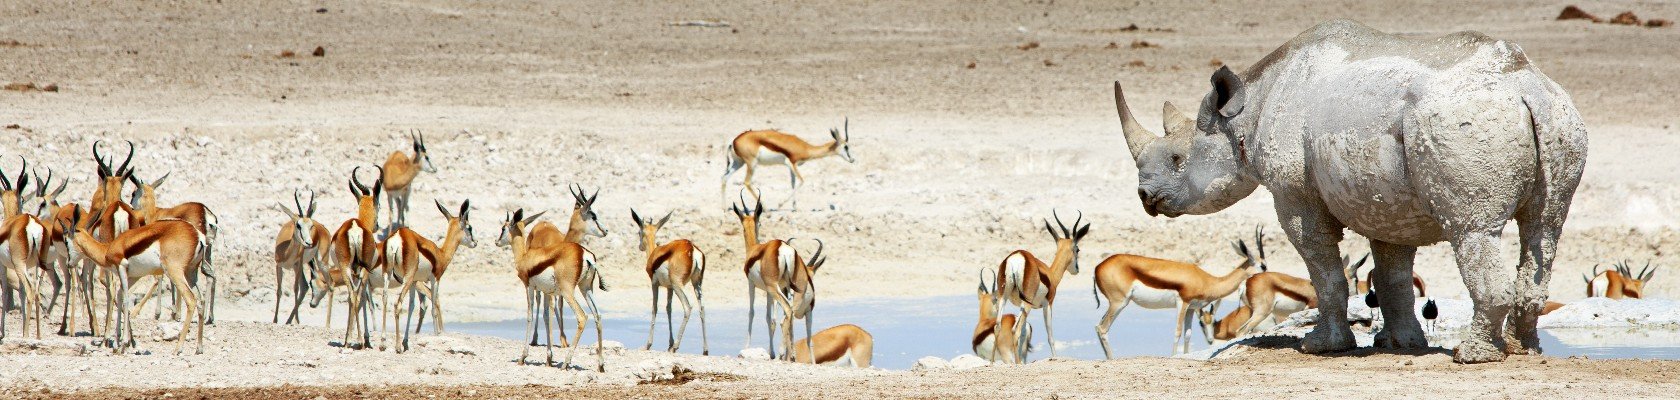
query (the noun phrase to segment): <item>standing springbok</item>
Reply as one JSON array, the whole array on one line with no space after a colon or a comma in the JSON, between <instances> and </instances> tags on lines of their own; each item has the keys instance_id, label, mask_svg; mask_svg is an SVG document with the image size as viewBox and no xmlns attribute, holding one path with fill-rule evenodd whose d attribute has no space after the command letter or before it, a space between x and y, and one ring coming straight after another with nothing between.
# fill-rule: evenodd
<instances>
[{"instance_id":1,"label":"standing springbok","mask_svg":"<svg viewBox=\"0 0 1680 400\"><path fill-rule=\"evenodd\" d=\"M392 225L396 227L406 227L406 214L409 209L409 198L413 180L421 172L434 173L438 172L431 160L422 134L415 132L410 132L411 143L414 154L410 156L400 151L393 151L384 164L381 177L387 197L389 210L388 214L393 217Z\"/></svg>"},{"instance_id":2,"label":"standing springbok","mask_svg":"<svg viewBox=\"0 0 1680 400\"><path fill-rule=\"evenodd\" d=\"M782 164L789 168L791 187L789 198L782 205L792 202L793 207L797 208L796 194L804 179L798 168L803 163L816 159L836 155L852 164L856 162L849 149L849 118L845 120L844 133L837 129L830 129L832 141L821 145L814 145L793 135L776 130L750 130L737 135L727 148L726 171L723 175L720 187L720 197L725 196L730 176L744 166L746 170L742 186L757 199L761 196L751 183L756 167L762 164Z\"/></svg>"},{"instance_id":3,"label":"standing springbok","mask_svg":"<svg viewBox=\"0 0 1680 400\"><path fill-rule=\"evenodd\" d=\"M987 270L982 270L977 291L980 315L972 339L971 348L977 356L994 362L1019 363L1023 361L1017 355L1030 352L1030 350L1019 349L1018 346L1030 346L1032 330L1028 323L1021 335L1017 337L1017 325L1020 321L1015 314L998 315L997 302L997 295L992 286L986 283ZM1003 359L992 359L1000 354L1004 355Z\"/></svg>"},{"instance_id":4,"label":"standing springbok","mask_svg":"<svg viewBox=\"0 0 1680 400\"><path fill-rule=\"evenodd\" d=\"M670 220L671 211L656 222L644 219L632 208L632 218L641 232L638 249L647 252L646 271L651 282L652 307L648 340L643 349L651 349L658 312L659 290L664 287L666 294L666 310L668 330L668 351L675 352L679 349L693 310L698 305L702 335L702 355L709 355L709 342L706 331L702 286L706 262L704 253L688 239L678 239L661 245L657 240L657 232ZM672 323L673 297L681 300L685 313L680 329ZM692 286L696 304L691 304L685 286Z\"/></svg>"},{"instance_id":5,"label":"standing springbok","mask_svg":"<svg viewBox=\"0 0 1680 400\"><path fill-rule=\"evenodd\" d=\"M1262 237L1256 231L1257 252L1250 252L1248 246L1240 240L1232 245L1243 259L1242 263L1223 276L1215 277L1194 264L1123 254L1112 255L1096 266L1094 293L1099 292L1110 302L1107 310L1096 326L1097 335L1107 358L1112 359L1107 333L1118 314L1130 304L1135 303L1147 309L1177 309L1177 322L1174 327L1173 353L1189 352L1190 328L1198 313L1207 313L1209 306L1235 292L1251 276L1265 271L1266 264Z\"/></svg>"},{"instance_id":6,"label":"standing springbok","mask_svg":"<svg viewBox=\"0 0 1680 400\"><path fill-rule=\"evenodd\" d=\"M794 347L794 360L799 363L822 364L836 364L847 363L856 368L870 368L872 364L873 340L872 335L860 327L850 324L842 324L822 330L799 341Z\"/></svg>"},{"instance_id":7,"label":"standing springbok","mask_svg":"<svg viewBox=\"0 0 1680 400\"><path fill-rule=\"evenodd\" d=\"M750 347L754 314L753 307L757 291L764 291L766 295L765 307L768 342L767 349L772 358L777 358L775 343L776 328L774 322L774 310L771 306L773 301L784 311L783 342L787 349L782 353L782 357L791 357L793 307L786 295L791 289L791 282L801 263L796 249L779 239L762 242L759 239L758 224L765 210L761 200L755 201L755 206L749 207L743 197L739 205L732 205L731 209L740 221L746 249L743 270L749 284L749 315L745 347Z\"/></svg>"},{"instance_id":8,"label":"standing springbok","mask_svg":"<svg viewBox=\"0 0 1680 400\"><path fill-rule=\"evenodd\" d=\"M1643 295L1643 288L1652 278L1656 271L1648 261L1638 274L1633 273L1628 262L1624 261L1613 265L1613 269L1598 273L1596 264L1593 269L1594 273L1590 277L1586 277L1587 289L1587 297L1605 297L1618 300L1626 298L1640 299Z\"/></svg>"},{"instance_id":9,"label":"standing springbok","mask_svg":"<svg viewBox=\"0 0 1680 400\"><path fill-rule=\"evenodd\" d=\"M1354 263L1350 264L1347 256L1343 255L1341 261L1344 266L1344 274L1348 282L1350 290L1353 295L1364 295L1370 292L1371 279L1370 274L1375 273L1375 268L1367 272L1366 279L1360 279L1358 275L1358 270L1370 256L1368 252ZM1427 296L1427 289L1422 277L1413 271L1411 281L1416 297L1422 298Z\"/></svg>"},{"instance_id":10,"label":"standing springbok","mask_svg":"<svg viewBox=\"0 0 1680 400\"><path fill-rule=\"evenodd\" d=\"M1049 220L1044 221L1045 228L1056 242L1056 250L1050 264L1046 264L1026 249L1012 251L999 265L995 282L997 298L995 307L1000 310L1005 299L1020 308L1021 312L1016 337L1024 337L1030 309L1043 309L1047 343L1051 344L1051 357L1055 356L1053 328L1053 307L1060 282L1066 273L1078 274L1079 241L1089 233L1090 223L1082 224L1082 211L1076 218L1073 229L1069 229L1052 210L1059 230L1051 227ZM1026 359L1025 346L1017 346L1016 360L1023 363ZM999 356L994 354L991 360L998 360ZM999 349L994 346L994 353Z\"/></svg>"},{"instance_id":11,"label":"standing springbok","mask_svg":"<svg viewBox=\"0 0 1680 400\"><path fill-rule=\"evenodd\" d=\"M164 220L127 230L108 242L98 240L85 225L79 224L81 215L75 211L70 223L63 226L67 230L75 229L72 259L86 258L92 260L105 270L114 272L115 281L110 284L117 287L117 324L110 331L113 335L113 345L120 354L133 345L133 321L127 310L128 302L119 299L126 299L129 288L141 277L156 275L166 275L175 286L185 308L179 337L176 341L177 355L195 318L197 322L197 347L194 354L202 354L204 318L200 313L195 289L198 264L205 250L200 232L189 223L177 220Z\"/></svg>"},{"instance_id":12,"label":"standing springbok","mask_svg":"<svg viewBox=\"0 0 1680 400\"><path fill-rule=\"evenodd\" d=\"M37 194L39 198L40 209L37 213L38 218L47 229L45 234L46 248L43 254L44 267L55 275L63 277L64 285L64 300L67 307L61 317L61 327L57 334L68 336L75 332L74 299L79 296L84 299L83 303L91 329L94 319L91 301L92 295L91 274L95 268L85 262L71 263L68 257L68 232L63 229L64 223L68 223L73 211L82 208L76 204L61 204L58 198L66 189L68 179L60 179L58 187L50 191L45 189L52 180L52 170L49 169L47 178L43 180L38 174L35 179L41 182ZM49 305L46 314L50 314L55 305ZM50 304L56 304L57 300L56 296Z\"/></svg>"},{"instance_id":13,"label":"standing springbok","mask_svg":"<svg viewBox=\"0 0 1680 400\"><path fill-rule=\"evenodd\" d=\"M586 236L605 237L607 232L599 221L598 214L594 212L593 206L599 194L599 188L591 195L580 185L574 184L567 187L575 202L566 232L561 232L555 224L547 221L537 222L526 230L530 247L536 248L548 247L564 242L581 243ZM507 248L511 245L504 236L496 242L499 247ZM560 339L562 348L569 346L567 338L562 331ZM548 211L543 211L526 218L533 221ZM529 343L532 347L537 345L539 338L534 335ZM553 315L563 325L562 313L557 312ZM540 296L542 292L530 292L530 296ZM534 302L540 302L544 299L530 299ZM559 301L557 298L548 300ZM423 322L424 314L420 316ZM542 318L549 318L546 314Z\"/></svg>"},{"instance_id":14,"label":"standing springbok","mask_svg":"<svg viewBox=\"0 0 1680 400\"><path fill-rule=\"evenodd\" d=\"M538 316L548 314L553 307L551 297L564 297L571 305L578 322L577 338L579 343L573 343L561 367L570 366L577 347L581 347L581 337L588 322L593 318L597 334L598 371L604 372L604 346L601 342L603 334L599 312L592 294L595 289L608 290L599 272L595 256L579 244L571 242L562 242L549 247L531 247L526 231L526 225L534 221L535 217L526 218L521 208L509 215L502 225L501 236L512 248L516 273L528 294L528 331L535 333ZM553 364L553 331L544 318L548 341L546 346L548 353L547 364ZM528 357L529 347L525 347L519 362L524 365ZM589 314L585 314L579 296L588 303ZM544 294L539 296L529 295L533 291Z\"/></svg>"},{"instance_id":15,"label":"standing springbok","mask_svg":"<svg viewBox=\"0 0 1680 400\"><path fill-rule=\"evenodd\" d=\"M188 202L165 208L158 207L156 199L156 188L162 186L170 174L166 173L158 178L149 182L140 179L131 170L127 178L135 187L131 194L130 206L138 213L143 225L164 219L179 219L190 223L201 232L207 251L198 270L209 279L210 290L206 315L208 324L215 324L215 304L218 287L214 269L214 245L219 233L218 217L205 204L197 202ZM154 288L161 286L161 281Z\"/></svg>"},{"instance_id":16,"label":"standing springbok","mask_svg":"<svg viewBox=\"0 0 1680 400\"><path fill-rule=\"evenodd\" d=\"M399 311L403 322L401 343L397 347L398 353L409 349L409 335L414 329L412 319L417 296L415 288L420 287L429 299L434 317L435 332L440 334L444 332L440 296L440 282L460 246L476 248L476 240L470 221L470 200L464 200L457 212L453 214L440 202L433 201L447 221L446 234L441 244L426 239L407 227L399 228L390 240L398 241L394 247L400 251L395 273L403 279L402 289L398 291L395 310ZM399 307L406 295L408 299L408 307Z\"/></svg>"},{"instance_id":17,"label":"standing springbok","mask_svg":"<svg viewBox=\"0 0 1680 400\"><path fill-rule=\"evenodd\" d=\"M21 213L22 204L30 201L34 193L27 190L28 178L27 172L28 164L24 159L22 167L25 171L19 173L16 184L6 180L4 171L0 171L0 203L3 203L4 217L0 225L0 264L4 269L0 282L5 289L1 291L13 303L21 303L21 314L23 318L25 336L27 336L29 322L33 317L35 337L41 338L42 309L40 295L30 272L34 271L39 274L47 247L46 227L35 216ZM4 338L5 330L4 321L0 321L0 338ZM58 280L55 276L53 280L57 288Z\"/></svg>"},{"instance_id":18,"label":"standing springbok","mask_svg":"<svg viewBox=\"0 0 1680 400\"><path fill-rule=\"evenodd\" d=\"M1243 304L1251 309L1251 315L1235 332L1236 336L1248 335L1268 320L1274 323L1280 323L1294 313L1317 307L1317 295L1309 280L1277 272L1262 272L1249 277L1244 285Z\"/></svg>"},{"instance_id":19,"label":"standing springbok","mask_svg":"<svg viewBox=\"0 0 1680 400\"><path fill-rule=\"evenodd\" d=\"M371 188L359 181L359 166L353 169L349 183L349 187L356 201L358 212L356 217L345 221L334 232L329 249L334 268L343 268L349 275L348 320L344 339L341 343L348 347L351 334L361 327L362 345L365 349L372 342L369 331L371 315L364 307L372 292L364 283L375 271L379 246L374 233L379 229L377 223L379 199L383 181L377 180Z\"/></svg>"},{"instance_id":20,"label":"standing springbok","mask_svg":"<svg viewBox=\"0 0 1680 400\"><path fill-rule=\"evenodd\" d=\"M279 323L279 313L287 274L292 275L293 307L284 324L294 324L299 318L299 312L311 282L305 279L306 273L312 273L324 265L322 256L328 252L318 250L319 246L330 243L332 234L324 226L313 219L316 208L315 194L311 191L307 209L303 204L300 193L294 190L294 199L295 211L277 203L273 207L287 216L288 220L281 224L274 248L276 281L273 323Z\"/></svg>"}]
</instances>

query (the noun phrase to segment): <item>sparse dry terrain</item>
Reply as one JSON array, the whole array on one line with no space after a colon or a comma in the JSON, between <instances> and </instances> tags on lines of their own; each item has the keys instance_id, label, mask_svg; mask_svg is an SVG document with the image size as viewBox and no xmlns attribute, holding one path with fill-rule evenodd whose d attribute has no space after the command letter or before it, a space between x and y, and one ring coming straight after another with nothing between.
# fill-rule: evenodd
<instances>
[{"instance_id":1,"label":"sparse dry terrain","mask_svg":"<svg viewBox=\"0 0 1680 400\"><path fill-rule=\"evenodd\" d=\"M325 334L310 328L275 328L232 321L268 321L273 299L272 241L282 216L266 208L301 187L322 193L320 220L336 223L352 215L344 184L350 170L406 148L405 130L424 130L440 172L418 177L410 221L423 234L440 238L443 220L429 203L473 199L480 247L462 250L441 286L449 321L515 320L523 310L507 252L491 239L504 212L521 207L568 214L568 183L602 189L599 210L611 236L587 241L616 290L599 294L603 311L624 316L645 313L646 284L628 213L677 210L664 237L690 237L721 267L706 281L709 307L742 307L739 226L727 210L717 187L726 140L745 129L778 127L815 140L850 116L856 165L830 158L806 165L801 209L770 212L765 236L824 238L834 256L822 273L824 299L968 294L975 270L1022 246L1042 253L1051 246L1038 221L1053 209L1082 211L1095 225L1084 246L1089 264L1105 253L1125 252L1204 262L1217 273L1238 262L1224 243L1258 224L1276 227L1270 196L1262 191L1224 213L1170 220L1145 216L1134 195L1136 174L1119 135L1108 82L1123 81L1146 124L1160 119L1155 103L1196 104L1218 63L1241 69L1303 29L1327 18L1352 18L1392 32L1432 36L1470 28L1519 43L1542 70L1569 90L1592 132L1589 164L1560 248L1552 289L1557 300L1581 298L1580 273L1620 257L1673 266L1680 237L1680 121L1674 117L1680 72L1680 30L1553 20L1565 4L1527 1L1461 5L1414 1L1354 3L1223 1L1213 3L1060 1L768 4L745 2L590 2L294 1L81 3L27 0L0 2L0 83L33 84L38 90L0 90L0 165L15 168L14 154L73 176L67 199L84 200L92 191L91 143L132 139L140 149L134 163L143 179L174 170L160 202L205 201L221 216L222 325L211 328L212 343L229 352L296 351L314 358L339 354L318 339L273 346L259 338ZM1075 395L1103 396L1105 388L1211 395L1269 393L1332 397L1423 387L1421 396L1463 393L1455 386L1475 381L1490 395L1669 394L1674 364L1529 358L1488 366L1454 366L1442 355L1318 358L1278 350L1209 364L1157 359L1042 363L1009 371ZM802 395L945 397L972 388L1002 387L1001 368L942 374L874 373L820 383L798 376L737 372L721 367L711 372L742 374L747 380L584 390L584 396L760 396L798 385ZM504 370L552 386L589 378L495 367L510 357L485 360L493 378L447 382L448 388L413 386L432 382L406 373L447 359L358 353L347 366L325 358L321 368L378 371L369 362L387 363L402 373L326 377L256 394L337 397L476 393L486 397L556 395L555 388L502 387ZM145 364L212 365L199 358L33 356L9 343L1 360L24 370L119 363L143 374L165 374ZM1419 250L1418 270L1438 296L1463 297L1464 289L1445 245ZM1603 17L1631 9L1646 18L1680 18L1680 5L1644 2L1575 3ZM205 386L203 376L186 379L83 392L98 397L157 396L162 387ZM104 386L24 379L34 372L0 374L0 386L62 390ZM1271 266L1299 276L1306 271L1280 234L1272 236ZM1201 385L1201 377L1247 377L1259 369L1279 376L1265 386ZM788 192L784 169L772 168L758 175L772 207ZM1391 369L1407 375L1384 386L1348 385L1348 373L1366 378ZM1665 268L1646 291L1664 298L1680 289ZM267 356L217 367L263 371L287 357ZM277 373L269 383L228 378L227 386L276 385L289 379ZM671 21L727 21L728 27L672 26ZM1073 276L1062 291L1088 291L1089 277ZM1365 242L1350 234L1344 251L1363 253ZM243 395L240 388L180 394ZM1504 251L1515 264L1514 233Z\"/></svg>"}]
</instances>

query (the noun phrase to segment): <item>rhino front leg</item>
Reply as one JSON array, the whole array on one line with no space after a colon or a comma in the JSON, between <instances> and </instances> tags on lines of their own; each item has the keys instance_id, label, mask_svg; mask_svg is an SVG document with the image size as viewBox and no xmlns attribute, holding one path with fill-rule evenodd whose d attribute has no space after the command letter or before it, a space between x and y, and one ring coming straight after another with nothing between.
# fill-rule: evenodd
<instances>
[{"instance_id":1,"label":"rhino front leg","mask_svg":"<svg viewBox=\"0 0 1680 400\"><path fill-rule=\"evenodd\" d=\"M1384 325L1383 329L1374 336L1374 347L1394 349L1411 349L1425 347L1429 344L1414 311L1415 293L1412 283L1413 263L1416 247L1387 243L1371 239L1370 243L1375 265L1372 275L1373 283L1378 289Z\"/></svg>"},{"instance_id":2,"label":"rhino front leg","mask_svg":"<svg viewBox=\"0 0 1680 400\"><path fill-rule=\"evenodd\" d=\"M1307 265L1312 283L1318 298L1319 314L1314 328L1301 341L1301 351L1308 353L1321 353L1342 351L1354 348L1356 343L1348 324L1345 310L1348 297L1348 286L1342 270L1339 246L1342 236L1343 226L1315 203L1290 201L1280 198L1278 213L1284 230ZM1312 204L1312 211L1304 215L1297 209L1284 209L1285 203L1298 207L1304 204Z\"/></svg>"},{"instance_id":3,"label":"rhino front leg","mask_svg":"<svg viewBox=\"0 0 1680 400\"><path fill-rule=\"evenodd\" d=\"M1514 275L1510 268L1501 265L1498 246L1500 235L1498 229L1485 232L1475 232L1460 234L1451 241L1462 277L1474 303L1474 311L1468 335L1455 351L1454 360L1461 363L1476 363L1500 361L1505 360L1506 354L1496 341L1502 341L1502 328L1515 296Z\"/></svg>"}]
</instances>

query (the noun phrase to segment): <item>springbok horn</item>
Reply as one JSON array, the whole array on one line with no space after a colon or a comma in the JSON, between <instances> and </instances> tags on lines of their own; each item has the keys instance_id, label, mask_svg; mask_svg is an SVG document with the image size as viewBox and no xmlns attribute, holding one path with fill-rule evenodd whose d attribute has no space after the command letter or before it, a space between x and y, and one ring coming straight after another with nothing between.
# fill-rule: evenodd
<instances>
[{"instance_id":1,"label":"springbok horn","mask_svg":"<svg viewBox=\"0 0 1680 400\"><path fill-rule=\"evenodd\" d=\"M812 254L811 260L814 262L821 259L823 251L825 246L823 242L818 238L812 238L817 242L818 246L817 250Z\"/></svg>"},{"instance_id":2,"label":"springbok horn","mask_svg":"<svg viewBox=\"0 0 1680 400\"><path fill-rule=\"evenodd\" d=\"M126 141L129 146L129 151L127 156L121 166L114 171L117 174L126 174L128 171L128 167L134 155L135 151L135 147L132 141Z\"/></svg>"},{"instance_id":3,"label":"springbok horn","mask_svg":"<svg viewBox=\"0 0 1680 400\"><path fill-rule=\"evenodd\" d=\"M358 196L364 196L368 195L368 188L359 181L359 171L360 165L354 167L352 172L351 181L354 190Z\"/></svg>"},{"instance_id":4,"label":"springbok horn","mask_svg":"<svg viewBox=\"0 0 1680 400\"><path fill-rule=\"evenodd\" d=\"M1114 84L1114 89L1117 111L1122 123L1123 133L1129 150L1134 160L1141 156L1144 147L1150 142L1157 138L1156 134L1147 130L1135 120L1125 99L1121 85L1117 80Z\"/></svg>"},{"instance_id":5,"label":"springbok horn","mask_svg":"<svg viewBox=\"0 0 1680 400\"><path fill-rule=\"evenodd\" d=\"M99 149L102 143L102 140L96 140L92 147L94 158L98 167L97 171L99 172L101 178L112 175L108 164L102 155L100 154Z\"/></svg>"},{"instance_id":6,"label":"springbok horn","mask_svg":"<svg viewBox=\"0 0 1680 400\"><path fill-rule=\"evenodd\" d=\"M1056 224L1060 229L1063 237L1072 237L1071 233L1068 229L1059 218L1059 215L1056 210L1053 209L1053 217L1055 217Z\"/></svg>"},{"instance_id":7,"label":"springbok horn","mask_svg":"<svg viewBox=\"0 0 1680 400\"><path fill-rule=\"evenodd\" d=\"M848 142L849 140L849 117L850 116L846 117L843 123L844 131L844 137Z\"/></svg>"},{"instance_id":8,"label":"springbok horn","mask_svg":"<svg viewBox=\"0 0 1680 400\"><path fill-rule=\"evenodd\" d=\"M1076 220L1074 226L1074 231L1069 232L1070 236L1077 231L1080 227L1080 222L1082 222L1082 217L1083 215L1082 210L1076 210Z\"/></svg>"},{"instance_id":9,"label":"springbok horn","mask_svg":"<svg viewBox=\"0 0 1680 400\"><path fill-rule=\"evenodd\" d=\"M1257 245L1257 250L1258 254L1261 258L1265 258L1266 254L1264 246L1263 233L1263 226L1256 225L1255 238Z\"/></svg>"},{"instance_id":10,"label":"springbok horn","mask_svg":"<svg viewBox=\"0 0 1680 400\"><path fill-rule=\"evenodd\" d=\"M17 180L16 191L23 192L27 190L28 176L28 160L21 155L18 155L22 164Z\"/></svg>"},{"instance_id":11,"label":"springbok horn","mask_svg":"<svg viewBox=\"0 0 1680 400\"><path fill-rule=\"evenodd\" d=\"M301 195L300 190L294 189L294 204L296 208L299 215L304 215L305 210L301 202Z\"/></svg>"}]
</instances>

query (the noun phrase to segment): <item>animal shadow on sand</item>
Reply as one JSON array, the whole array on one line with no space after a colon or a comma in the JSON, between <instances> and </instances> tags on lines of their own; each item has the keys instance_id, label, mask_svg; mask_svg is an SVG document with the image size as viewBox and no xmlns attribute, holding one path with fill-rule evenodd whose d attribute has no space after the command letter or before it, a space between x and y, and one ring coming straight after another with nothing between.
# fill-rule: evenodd
<instances>
[{"instance_id":1,"label":"animal shadow on sand","mask_svg":"<svg viewBox=\"0 0 1680 400\"><path fill-rule=\"evenodd\" d=\"M1233 342L1214 352L1209 358L1213 359L1217 358L1226 351L1239 347L1255 349L1274 350L1283 349L1300 350L1301 337L1276 335L1268 336L1255 336ZM1453 354L1452 350L1434 346L1416 349L1389 349L1374 347L1359 347L1345 351L1317 354L1323 357L1365 357L1386 354L1420 356L1434 354L1439 354L1451 357Z\"/></svg>"}]
</instances>

